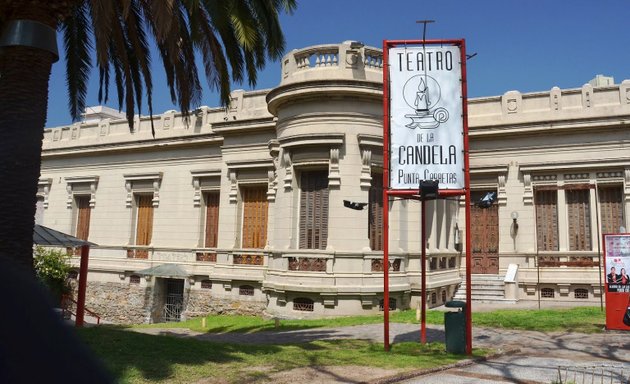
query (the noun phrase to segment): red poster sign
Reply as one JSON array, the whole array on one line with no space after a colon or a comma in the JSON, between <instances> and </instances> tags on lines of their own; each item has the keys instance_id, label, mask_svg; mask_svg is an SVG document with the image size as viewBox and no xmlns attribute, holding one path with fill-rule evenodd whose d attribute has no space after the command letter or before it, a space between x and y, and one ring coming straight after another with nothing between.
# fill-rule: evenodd
<instances>
[{"instance_id":1,"label":"red poster sign","mask_svg":"<svg viewBox=\"0 0 630 384\"><path fill-rule=\"evenodd\" d=\"M625 330L630 331L630 279L629 275L630 267L630 234L604 234L604 252L605 256L604 263L605 269L604 275L606 291L606 329Z\"/></svg>"}]
</instances>

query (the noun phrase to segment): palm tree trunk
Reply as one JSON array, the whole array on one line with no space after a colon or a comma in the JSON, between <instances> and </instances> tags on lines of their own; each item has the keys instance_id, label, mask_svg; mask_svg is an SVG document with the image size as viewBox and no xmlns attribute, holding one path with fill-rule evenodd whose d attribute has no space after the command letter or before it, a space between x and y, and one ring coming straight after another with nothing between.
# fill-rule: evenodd
<instances>
[{"instance_id":1,"label":"palm tree trunk","mask_svg":"<svg viewBox=\"0 0 630 384\"><path fill-rule=\"evenodd\" d=\"M48 85L54 56L46 51L29 47L4 47L0 54L0 257L12 261L22 268L32 271L32 245L36 196L40 172L43 131L46 120L48 97Z\"/></svg>"}]
</instances>

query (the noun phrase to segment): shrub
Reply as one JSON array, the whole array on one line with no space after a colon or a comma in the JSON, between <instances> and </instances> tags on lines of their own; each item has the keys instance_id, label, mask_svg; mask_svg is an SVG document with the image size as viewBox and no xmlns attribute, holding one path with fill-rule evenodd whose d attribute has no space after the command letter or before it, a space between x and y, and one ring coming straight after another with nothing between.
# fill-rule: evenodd
<instances>
[{"instance_id":1,"label":"shrub","mask_svg":"<svg viewBox=\"0 0 630 384\"><path fill-rule=\"evenodd\" d=\"M59 304L63 293L69 292L70 288L66 281L67 275L71 268L69 261L69 255L63 251L52 249L48 249L41 247L36 247L34 251L34 266L36 274L43 284L48 288L52 295L55 304Z\"/></svg>"}]
</instances>

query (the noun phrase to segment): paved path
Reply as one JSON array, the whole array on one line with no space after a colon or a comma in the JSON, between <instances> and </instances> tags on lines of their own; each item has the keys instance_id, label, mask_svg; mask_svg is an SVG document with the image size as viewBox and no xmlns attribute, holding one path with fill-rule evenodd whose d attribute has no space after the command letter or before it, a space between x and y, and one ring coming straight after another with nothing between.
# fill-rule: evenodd
<instances>
[{"instance_id":1,"label":"paved path","mask_svg":"<svg viewBox=\"0 0 630 384\"><path fill-rule=\"evenodd\" d=\"M404 381L404 383L437 383L443 384L456 383L550 383L556 379L558 374L558 366L582 367L605 364L614 366L626 375L630 375L630 337L628 333L610 331L598 334L581 334L577 333L521 331L475 327L473 331L473 347L487 347L501 352L510 351L510 353L490 360L427 375ZM383 324L374 324L334 328L317 328L304 330L282 331L269 331L246 334L234 333L208 334L182 329L136 328L133 331L151 334L170 335L218 342L248 344L270 344L303 343L318 340L345 339L364 339L383 342ZM419 337L419 325L390 323L390 339L393 343L405 341L417 341ZM427 325L427 341L444 341L443 326ZM572 377L578 373L572 371Z\"/></svg>"}]
</instances>

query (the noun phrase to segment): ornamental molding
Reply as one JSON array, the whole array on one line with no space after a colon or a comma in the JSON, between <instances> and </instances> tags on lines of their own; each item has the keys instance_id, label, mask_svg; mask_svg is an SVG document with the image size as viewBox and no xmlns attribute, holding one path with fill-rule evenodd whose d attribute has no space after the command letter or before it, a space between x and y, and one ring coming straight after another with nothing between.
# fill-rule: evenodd
<instances>
[{"instance_id":1,"label":"ornamental molding","mask_svg":"<svg viewBox=\"0 0 630 384\"><path fill-rule=\"evenodd\" d=\"M153 194L152 203L153 207L158 207L160 199L159 190L163 174L162 172L152 172L150 173L124 174L123 176L125 180L125 187L127 192L126 203L126 208L131 208L133 205L133 193L141 191L148 191ZM145 186L139 187L138 183L150 183L149 189Z\"/></svg>"},{"instance_id":2,"label":"ornamental molding","mask_svg":"<svg viewBox=\"0 0 630 384\"><path fill-rule=\"evenodd\" d=\"M76 177L66 177L65 180L67 184L66 186L67 194L67 208L72 209L73 205L74 195L84 192L83 190L79 191L77 190L79 184L84 184L88 186L90 196L89 205L90 208L94 208L96 200L96 194L95 194L97 186L99 180L99 176L78 176Z\"/></svg>"}]
</instances>

